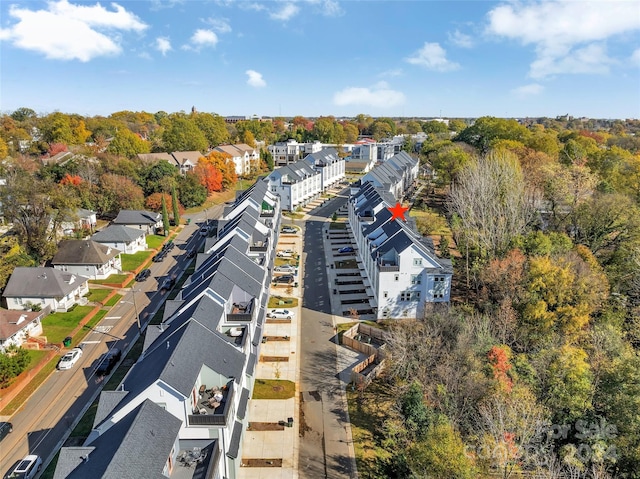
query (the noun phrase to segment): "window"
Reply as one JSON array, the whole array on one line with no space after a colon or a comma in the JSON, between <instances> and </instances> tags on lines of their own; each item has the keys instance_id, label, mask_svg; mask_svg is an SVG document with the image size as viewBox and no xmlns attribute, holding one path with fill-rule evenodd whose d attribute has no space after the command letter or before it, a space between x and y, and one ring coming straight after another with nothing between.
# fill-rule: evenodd
<instances>
[{"instance_id":1,"label":"window","mask_svg":"<svg viewBox=\"0 0 640 479\"><path fill-rule=\"evenodd\" d=\"M409 290L401 292L400 297L400 301L404 302L411 301L419 301L420 299L420 292L418 291L410 291Z\"/></svg>"},{"instance_id":2,"label":"window","mask_svg":"<svg viewBox=\"0 0 640 479\"><path fill-rule=\"evenodd\" d=\"M383 313L383 318L388 318L389 316L389 311L388 309L384 309L382 315Z\"/></svg>"},{"instance_id":3,"label":"window","mask_svg":"<svg viewBox=\"0 0 640 479\"><path fill-rule=\"evenodd\" d=\"M386 298L388 298L388 291L384 291L383 293L383 297Z\"/></svg>"},{"instance_id":4,"label":"window","mask_svg":"<svg viewBox=\"0 0 640 479\"><path fill-rule=\"evenodd\" d=\"M445 281L445 277L443 276L435 276L434 278L434 282L443 282Z\"/></svg>"},{"instance_id":5,"label":"window","mask_svg":"<svg viewBox=\"0 0 640 479\"><path fill-rule=\"evenodd\" d=\"M422 266L422 258L413 258L413 266Z\"/></svg>"},{"instance_id":6,"label":"window","mask_svg":"<svg viewBox=\"0 0 640 479\"><path fill-rule=\"evenodd\" d=\"M399 281L399 274L395 274L394 277L394 281L397 281L395 282Z\"/></svg>"},{"instance_id":7,"label":"window","mask_svg":"<svg viewBox=\"0 0 640 479\"><path fill-rule=\"evenodd\" d=\"M418 275L411 275L411 283L412 285L421 284L421 274L416 274Z\"/></svg>"}]
</instances>

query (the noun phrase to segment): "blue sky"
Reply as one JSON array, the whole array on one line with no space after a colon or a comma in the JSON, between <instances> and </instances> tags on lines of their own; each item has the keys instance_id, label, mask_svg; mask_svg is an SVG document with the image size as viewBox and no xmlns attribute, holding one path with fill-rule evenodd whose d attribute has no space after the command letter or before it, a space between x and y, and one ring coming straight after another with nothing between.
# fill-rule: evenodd
<instances>
[{"instance_id":1,"label":"blue sky","mask_svg":"<svg viewBox=\"0 0 640 479\"><path fill-rule=\"evenodd\" d=\"M573 115L603 118L640 118L640 4L636 1L577 1L511 2L471 1L371 1L303 0L294 1L194 0L149 0L105 2L65 0L37 1L31 0L0 3L0 110L7 112L26 105L40 113L58 111L102 116L119 110L174 111L196 109L223 115L295 116L353 116L361 112L374 116L424 116L469 117L491 115L504 117Z\"/></svg>"}]
</instances>

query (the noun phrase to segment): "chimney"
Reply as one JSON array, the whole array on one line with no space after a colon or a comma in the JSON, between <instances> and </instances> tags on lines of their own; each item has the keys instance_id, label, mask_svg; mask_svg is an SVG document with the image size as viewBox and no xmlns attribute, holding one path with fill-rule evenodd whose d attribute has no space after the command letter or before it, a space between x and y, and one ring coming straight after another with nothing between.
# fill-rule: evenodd
<instances>
[{"instance_id":1,"label":"chimney","mask_svg":"<svg viewBox=\"0 0 640 479\"><path fill-rule=\"evenodd\" d=\"M87 463L88 461L89 463L89 453L84 454L86 455L81 456L83 460L83 462Z\"/></svg>"}]
</instances>

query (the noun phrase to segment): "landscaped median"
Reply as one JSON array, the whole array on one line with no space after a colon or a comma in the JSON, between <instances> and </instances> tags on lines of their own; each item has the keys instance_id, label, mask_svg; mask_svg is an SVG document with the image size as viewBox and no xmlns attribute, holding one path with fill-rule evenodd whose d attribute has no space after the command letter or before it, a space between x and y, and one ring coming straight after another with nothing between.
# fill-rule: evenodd
<instances>
[{"instance_id":1,"label":"landscaped median","mask_svg":"<svg viewBox=\"0 0 640 479\"><path fill-rule=\"evenodd\" d=\"M289 399L295 396L295 383L287 380L269 379L256 379L254 385L252 399L263 399L267 400L272 399Z\"/></svg>"}]
</instances>

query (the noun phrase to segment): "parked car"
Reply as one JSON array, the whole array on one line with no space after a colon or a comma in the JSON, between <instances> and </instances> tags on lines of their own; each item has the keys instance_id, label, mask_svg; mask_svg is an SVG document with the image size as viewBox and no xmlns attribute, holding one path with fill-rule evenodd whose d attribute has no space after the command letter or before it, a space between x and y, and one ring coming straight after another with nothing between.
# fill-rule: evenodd
<instances>
[{"instance_id":1,"label":"parked car","mask_svg":"<svg viewBox=\"0 0 640 479\"><path fill-rule=\"evenodd\" d=\"M162 250L155 255L152 260L154 262L159 262L163 261L166 256L167 252L166 250Z\"/></svg>"},{"instance_id":2,"label":"parked car","mask_svg":"<svg viewBox=\"0 0 640 479\"><path fill-rule=\"evenodd\" d=\"M209 232L209 228L206 226L204 226L200 228L200 235L204 237L208 236Z\"/></svg>"},{"instance_id":3,"label":"parked car","mask_svg":"<svg viewBox=\"0 0 640 479\"><path fill-rule=\"evenodd\" d=\"M281 228L281 233L289 234L293 234L297 233L298 230L294 227L290 226L285 226Z\"/></svg>"},{"instance_id":4,"label":"parked car","mask_svg":"<svg viewBox=\"0 0 640 479\"><path fill-rule=\"evenodd\" d=\"M162 281L162 282L159 287L160 290L165 289L163 290L168 290L172 288L175 283L175 279L173 277L169 276Z\"/></svg>"},{"instance_id":5,"label":"parked car","mask_svg":"<svg viewBox=\"0 0 640 479\"><path fill-rule=\"evenodd\" d=\"M290 310L282 309L274 309L267 313L267 317L270 318L286 319L290 319L295 316L295 312Z\"/></svg>"},{"instance_id":6,"label":"parked car","mask_svg":"<svg viewBox=\"0 0 640 479\"><path fill-rule=\"evenodd\" d=\"M349 253L354 252L354 248L350 246L345 246L347 247L343 247L338 250L339 253Z\"/></svg>"},{"instance_id":7,"label":"parked car","mask_svg":"<svg viewBox=\"0 0 640 479\"><path fill-rule=\"evenodd\" d=\"M28 455L14 466L5 474L4 479L33 479L41 468L43 462L40 456L36 455Z\"/></svg>"},{"instance_id":8,"label":"parked car","mask_svg":"<svg viewBox=\"0 0 640 479\"><path fill-rule=\"evenodd\" d=\"M0 441L6 437L7 435L13 431L13 428L12 423L8 422L0 422Z\"/></svg>"},{"instance_id":9,"label":"parked car","mask_svg":"<svg viewBox=\"0 0 640 479\"><path fill-rule=\"evenodd\" d=\"M169 240L169 241L164 244L163 243L162 250L165 251L171 251L175 246L175 242L174 244L173 240Z\"/></svg>"},{"instance_id":10,"label":"parked car","mask_svg":"<svg viewBox=\"0 0 640 479\"><path fill-rule=\"evenodd\" d=\"M281 257L293 257L294 253L295 254L293 250L289 249L285 249L287 250L281 250L277 251L276 256Z\"/></svg>"},{"instance_id":11,"label":"parked car","mask_svg":"<svg viewBox=\"0 0 640 479\"><path fill-rule=\"evenodd\" d=\"M135 281L140 282L145 281L151 274L151 270L147 268L142 270L136 275L135 280Z\"/></svg>"},{"instance_id":12,"label":"parked car","mask_svg":"<svg viewBox=\"0 0 640 479\"><path fill-rule=\"evenodd\" d=\"M281 275L283 276L278 276L273 279L273 282L277 284L280 283L286 284L290 284L294 282L294 277L291 275Z\"/></svg>"},{"instance_id":13,"label":"parked car","mask_svg":"<svg viewBox=\"0 0 640 479\"><path fill-rule=\"evenodd\" d=\"M57 366L57 369L62 370L66 370L72 368L82 355L82 349L78 347L74 348L63 356L60 359Z\"/></svg>"},{"instance_id":14,"label":"parked car","mask_svg":"<svg viewBox=\"0 0 640 479\"><path fill-rule=\"evenodd\" d=\"M191 258L195 257L197 253L197 249L195 247L191 247L187 252L187 258Z\"/></svg>"},{"instance_id":15,"label":"parked car","mask_svg":"<svg viewBox=\"0 0 640 479\"><path fill-rule=\"evenodd\" d=\"M274 268L274 272L278 272L291 273L295 272L296 267L294 265L286 264L285 265L275 266Z\"/></svg>"},{"instance_id":16,"label":"parked car","mask_svg":"<svg viewBox=\"0 0 640 479\"><path fill-rule=\"evenodd\" d=\"M121 358L121 351L117 348L113 348L103 355L96 370L96 375L100 376L104 376L108 375Z\"/></svg>"}]
</instances>

